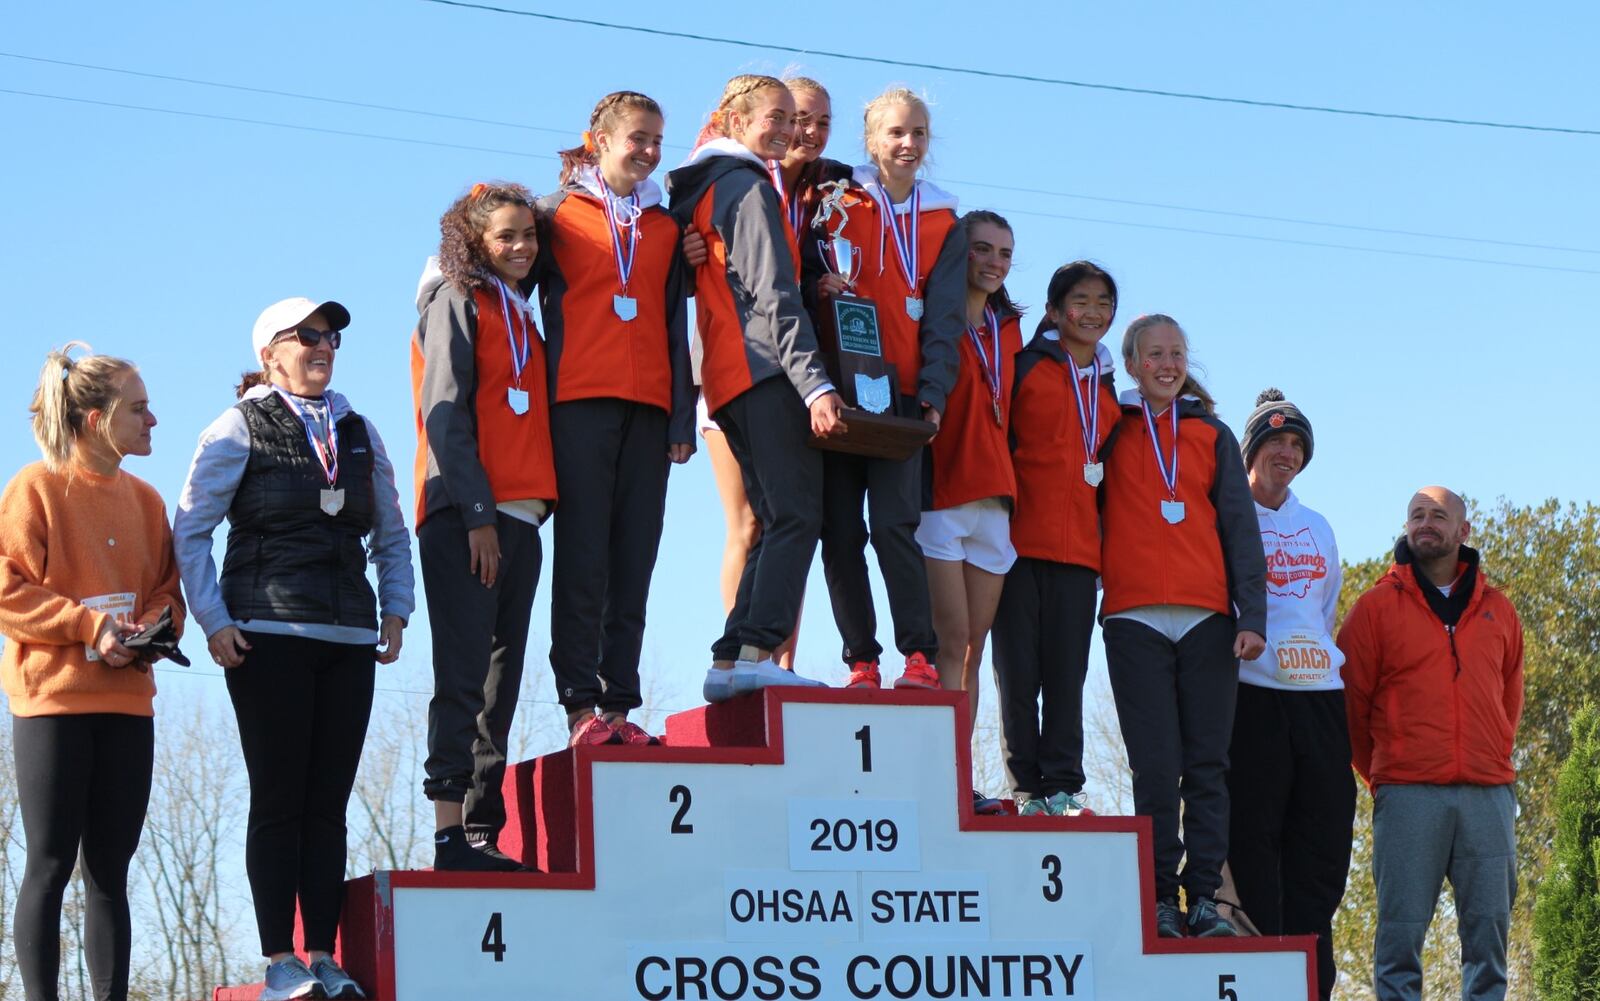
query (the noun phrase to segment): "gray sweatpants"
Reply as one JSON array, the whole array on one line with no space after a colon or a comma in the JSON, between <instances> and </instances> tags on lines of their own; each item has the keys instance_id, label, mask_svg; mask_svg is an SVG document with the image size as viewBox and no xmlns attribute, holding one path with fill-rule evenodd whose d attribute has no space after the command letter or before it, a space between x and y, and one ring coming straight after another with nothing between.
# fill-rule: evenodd
<instances>
[{"instance_id":1,"label":"gray sweatpants","mask_svg":"<svg viewBox=\"0 0 1600 1001\"><path fill-rule=\"evenodd\" d=\"M1416 1001L1422 997L1422 951L1444 878L1448 877L1453 888L1461 948L1462 998L1466 1001L1502 1001L1506 994L1506 954L1511 908L1516 892L1516 856L1513 824L1516 808L1512 786L1436 785L1380 785L1374 803L1374 868L1379 916L1375 942L1374 990L1379 1001Z\"/></svg>"}]
</instances>

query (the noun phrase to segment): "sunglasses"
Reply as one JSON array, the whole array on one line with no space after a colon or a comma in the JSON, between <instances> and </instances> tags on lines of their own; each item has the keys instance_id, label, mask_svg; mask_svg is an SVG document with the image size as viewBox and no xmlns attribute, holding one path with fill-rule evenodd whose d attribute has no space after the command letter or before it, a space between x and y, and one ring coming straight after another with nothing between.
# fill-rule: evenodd
<instances>
[{"instance_id":1,"label":"sunglasses","mask_svg":"<svg viewBox=\"0 0 1600 1001\"><path fill-rule=\"evenodd\" d=\"M298 327L283 332L276 337L274 341L280 341L292 336L298 339L303 346L314 347L321 341L326 340L331 349L338 350L341 344L342 332L338 330L325 331L307 327Z\"/></svg>"}]
</instances>

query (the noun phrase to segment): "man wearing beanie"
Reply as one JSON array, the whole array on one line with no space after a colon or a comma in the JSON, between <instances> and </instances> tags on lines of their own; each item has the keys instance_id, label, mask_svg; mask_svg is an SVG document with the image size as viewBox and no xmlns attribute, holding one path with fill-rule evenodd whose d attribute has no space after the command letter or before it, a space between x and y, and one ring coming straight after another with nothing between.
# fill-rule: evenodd
<instances>
[{"instance_id":1,"label":"man wearing beanie","mask_svg":"<svg viewBox=\"0 0 1600 1001\"><path fill-rule=\"evenodd\" d=\"M1231 806L1229 866L1243 911L1264 935L1318 935L1318 988L1323 1001L1330 997L1336 974L1331 941L1332 919L1345 891L1356 795L1340 668L1344 659L1332 637L1341 582L1341 567L1334 536L1325 518L1301 504L1289 485L1312 457L1314 438L1309 420L1278 389L1262 391L1240 439L1262 536L1267 568L1267 647L1261 658L1241 662L1228 780Z\"/></svg>"}]
</instances>

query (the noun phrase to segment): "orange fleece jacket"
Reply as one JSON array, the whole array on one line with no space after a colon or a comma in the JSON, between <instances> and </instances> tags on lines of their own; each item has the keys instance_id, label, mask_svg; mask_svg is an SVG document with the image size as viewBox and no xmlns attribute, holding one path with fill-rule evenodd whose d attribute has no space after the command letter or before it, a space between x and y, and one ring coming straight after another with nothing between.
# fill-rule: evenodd
<instances>
[{"instance_id":1,"label":"orange fleece jacket","mask_svg":"<svg viewBox=\"0 0 1600 1001\"><path fill-rule=\"evenodd\" d=\"M85 605L102 596L131 595L131 609L125 614L143 624L155 621L168 605L181 634L184 611L170 528L163 501L152 486L125 472L102 478L78 466L55 473L40 462L21 469L0 495L0 631L7 639L0 657L0 673L13 715L29 716L105 713L152 716L155 687L153 674L130 668L117 669L87 655L86 645L93 645L109 613Z\"/></svg>"}]
</instances>

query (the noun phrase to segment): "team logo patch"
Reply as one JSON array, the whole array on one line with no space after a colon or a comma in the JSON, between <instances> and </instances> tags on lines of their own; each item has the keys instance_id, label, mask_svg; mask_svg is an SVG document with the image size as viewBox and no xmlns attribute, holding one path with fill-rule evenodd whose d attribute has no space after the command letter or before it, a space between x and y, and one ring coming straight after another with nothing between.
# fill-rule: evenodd
<instances>
[{"instance_id":1,"label":"team logo patch","mask_svg":"<svg viewBox=\"0 0 1600 1001\"><path fill-rule=\"evenodd\" d=\"M1306 597L1313 583L1327 577L1327 557L1321 553L1309 528L1304 528L1290 536L1271 531L1261 532L1267 567L1267 589L1270 594L1287 597Z\"/></svg>"},{"instance_id":2,"label":"team logo patch","mask_svg":"<svg viewBox=\"0 0 1600 1001\"><path fill-rule=\"evenodd\" d=\"M1269 419L1268 423L1273 428L1281 428L1285 422L1286 418L1282 413L1274 413Z\"/></svg>"}]
</instances>

